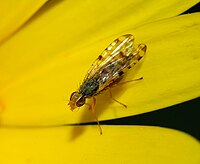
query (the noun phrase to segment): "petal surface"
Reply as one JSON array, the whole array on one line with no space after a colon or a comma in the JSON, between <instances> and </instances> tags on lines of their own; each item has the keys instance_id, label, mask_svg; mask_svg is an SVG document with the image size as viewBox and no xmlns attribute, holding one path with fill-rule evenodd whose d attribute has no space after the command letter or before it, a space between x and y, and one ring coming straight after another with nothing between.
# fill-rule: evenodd
<instances>
[{"instance_id":1,"label":"petal surface","mask_svg":"<svg viewBox=\"0 0 200 164\"><path fill-rule=\"evenodd\" d=\"M118 100L128 105L128 109L124 110L122 106L112 101L106 92L97 97L97 117L101 120L116 118L138 114L158 109L192 99L200 95L200 78L199 74L200 56L200 49L199 45L200 39L200 22L199 18L200 14L193 14L189 15L176 17L162 21L149 24L136 29L131 29L124 32L134 34L138 43L146 43L148 48L146 56L142 62L133 69L129 71L125 80L129 80L143 76L144 80L118 87L113 89L113 96ZM80 109L78 113L70 111L67 105L70 94L77 89L78 84L84 76L92 62L111 41L122 34L118 34L77 50L70 53L63 52L60 56L51 61L45 62L41 65L25 74L0 90L1 121L1 125L50 125L72 123L77 123L95 121L91 111ZM2 72L1 75L6 77L6 72Z\"/></svg>"},{"instance_id":2,"label":"petal surface","mask_svg":"<svg viewBox=\"0 0 200 164\"><path fill-rule=\"evenodd\" d=\"M24 24L34 13L38 11L38 9L48 0L43 0L31 1L23 0L17 1L11 0L7 0L5 1L1 1L0 4L0 18L1 16L0 23L0 43L2 42L8 37L12 34Z\"/></svg>"},{"instance_id":3,"label":"petal surface","mask_svg":"<svg viewBox=\"0 0 200 164\"><path fill-rule=\"evenodd\" d=\"M39 12L20 29L15 34L0 45L0 54L1 58L0 63L1 67L0 72L1 76L0 83L2 87L9 84L30 71L31 70L38 66L65 54L65 56L71 54L85 46L92 44L97 41L104 40L106 37L111 36L120 32L124 32L131 28L134 28L146 23L160 20L178 15L197 3L197 0L186 1L178 0L160 0L162 1L155 0L146 2L146 1L139 0L131 1L133 0L121 1L123 0L112 1L102 0L101 3L97 0L91 1L80 1L69 0L65 1L49 1ZM5 36L13 32L6 32L6 29L14 28L16 26L6 23L1 23L6 25L1 31ZM24 12L31 13L32 10L27 7L26 10L19 6L19 15L28 18L27 14L22 13ZM20 18L14 18L15 22L10 18L5 18L5 21L11 21L11 24L15 24L19 22L23 23L26 19L22 21L18 20ZM23 1L22 5L38 6L39 2L33 4ZM5 77L3 72L7 72ZM16 17L18 14L13 13ZM14 3L12 7L16 7ZM5 11L4 15L8 15ZM10 2L6 5L9 6Z\"/></svg>"},{"instance_id":4,"label":"petal surface","mask_svg":"<svg viewBox=\"0 0 200 164\"><path fill-rule=\"evenodd\" d=\"M0 162L8 164L11 163L18 163L23 164L27 163L36 164L42 164L46 163L51 164L60 163L58 164L75 163L117 163L136 163L141 164L145 163L154 164L169 164L167 163L175 164L179 163L184 164L199 164L200 160L200 143L192 137L183 133L173 130L156 127L130 126L102 126L103 130L103 134L100 137L97 126L65 126L67 127L43 128L15 129L0 128L0 143L1 147L0 152Z\"/></svg>"}]
</instances>

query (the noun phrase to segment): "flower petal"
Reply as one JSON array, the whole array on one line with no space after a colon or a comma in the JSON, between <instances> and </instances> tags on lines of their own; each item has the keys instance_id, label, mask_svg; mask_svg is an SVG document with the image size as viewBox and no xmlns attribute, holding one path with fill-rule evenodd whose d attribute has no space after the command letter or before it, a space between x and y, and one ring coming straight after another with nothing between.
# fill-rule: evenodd
<instances>
[{"instance_id":1,"label":"flower petal","mask_svg":"<svg viewBox=\"0 0 200 164\"><path fill-rule=\"evenodd\" d=\"M61 163L59 164L70 163L130 163L169 164L175 164L179 163L184 164L199 164L200 160L200 146L199 142L190 136L180 132L173 130L156 127L124 126L103 126L103 135L99 136L98 129L94 126L73 126L75 127L65 126L67 127L62 127L35 129L6 129L0 128L0 143L1 147L0 151L1 157L0 159L1 163L18 163L22 164L29 163L35 164L46 163L50 164Z\"/></svg>"},{"instance_id":2,"label":"flower petal","mask_svg":"<svg viewBox=\"0 0 200 164\"><path fill-rule=\"evenodd\" d=\"M122 117L146 112L161 108L185 101L200 96L200 78L199 74L200 70L200 49L199 45L200 39L200 22L199 18L200 14L191 14L153 23L127 32L135 34L137 41L146 43L148 47L147 53L140 69L136 68L130 71L126 79L131 79L143 76L144 80L123 86L117 87L113 90L113 96L120 101L128 105L128 109L124 111L122 106L112 101L106 93L99 96L97 100L97 113L100 120ZM67 123L76 123L94 121L91 111L83 110L79 110L79 113L75 112L71 112L67 106L67 100L71 93L77 88L77 84L84 76L91 63L97 56L114 37L112 38L106 38L100 42L91 45L73 52L65 57L65 53L52 61L48 62L26 74L6 87L1 88L0 95L1 105L3 112L1 115L1 123L9 125L51 125Z\"/></svg>"},{"instance_id":3,"label":"flower petal","mask_svg":"<svg viewBox=\"0 0 200 164\"><path fill-rule=\"evenodd\" d=\"M97 0L89 1L80 1L69 0L65 1L51 1L44 6L35 16L13 36L0 46L0 57L1 55L0 65L3 71L0 70L1 77L0 80L0 86L8 85L8 84L21 76L39 65L54 59L54 57L63 54L65 51L65 55L70 54L84 46L95 42L122 31L150 22L174 16L181 13L198 2L198 0L191 0L186 2L181 0L160 0L148 1L134 0L121 1L123 0L112 1L102 0L101 3ZM6 33L5 29L15 28L11 30L12 32L16 29L15 25L6 24L6 27L0 31L7 36L10 31ZM29 14L18 13L20 15L28 15L30 16L33 10L30 9ZM38 1L32 6L38 6L42 3ZM22 22L16 18L14 19L21 24L25 21L25 17ZM23 11L20 7L18 11ZM18 14L13 13L13 15L18 15ZM6 76L3 75L5 71ZM7 17L5 20L9 20Z\"/></svg>"},{"instance_id":4,"label":"flower petal","mask_svg":"<svg viewBox=\"0 0 200 164\"><path fill-rule=\"evenodd\" d=\"M47 0L28 1L26 0L15 1L11 0L7 0L5 1L1 1L0 4L0 18L1 16L0 23L0 43L14 32L21 26L38 10Z\"/></svg>"}]
</instances>

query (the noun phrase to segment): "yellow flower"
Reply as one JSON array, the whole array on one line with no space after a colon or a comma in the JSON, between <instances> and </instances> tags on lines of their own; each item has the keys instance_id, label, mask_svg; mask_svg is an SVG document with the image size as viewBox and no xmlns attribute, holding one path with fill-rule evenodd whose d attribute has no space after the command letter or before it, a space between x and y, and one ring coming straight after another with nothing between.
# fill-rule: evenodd
<instances>
[{"instance_id":1,"label":"yellow flower","mask_svg":"<svg viewBox=\"0 0 200 164\"><path fill-rule=\"evenodd\" d=\"M96 109L99 120L105 120L130 116L159 109L199 97L200 93L200 78L199 74L200 68L200 22L200 13L176 16L199 2L195 0L187 2L180 0L172 1L166 0L156 1L145 1L133 0L123 1L119 0L111 2L107 1L74 1L70 0L62 1L50 1L45 4L46 0L40 0L33 2L22 0L18 3L8 0L0 4L0 76L0 119L1 123L0 134L0 164L11 163L53 163L154 163L189 163L196 164L200 162L200 144L192 137L179 131L158 127L136 126L102 126L103 133L101 137L96 126L76 126L72 123L81 123L95 121L90 111L81 108L78 112L71 112L67 104L70 94L77 89L77 85L84 76L93 61L110 42L121 35L129 32L134 35L137 43L145 43L148 47L145 59L127 74L125 80L141 77L145 77L142 81L113 89L113 96L129 107L125 110L118 104L109 99L109 95L105 93L98 96Z\"/></svg>"}]
</instances>

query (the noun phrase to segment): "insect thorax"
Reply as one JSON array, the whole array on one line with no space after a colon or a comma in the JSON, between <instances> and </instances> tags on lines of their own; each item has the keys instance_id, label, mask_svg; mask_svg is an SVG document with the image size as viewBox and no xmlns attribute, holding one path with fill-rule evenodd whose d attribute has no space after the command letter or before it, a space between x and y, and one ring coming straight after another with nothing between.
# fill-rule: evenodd
<instances>
[{"instance_id":1,"label":"insect thorax","mask_svg":"<svg viewBox=\"0 0 200 164\"><path fill-rule=\"evenodd\" d=\"M84 97L88 98L94 96L99 88L99 83L98 79L100 78L96 77L91 77L93 78L86 79L80 87L79 92L80 93L83 95L84 95Z\"/></svg>"}]
</instances>

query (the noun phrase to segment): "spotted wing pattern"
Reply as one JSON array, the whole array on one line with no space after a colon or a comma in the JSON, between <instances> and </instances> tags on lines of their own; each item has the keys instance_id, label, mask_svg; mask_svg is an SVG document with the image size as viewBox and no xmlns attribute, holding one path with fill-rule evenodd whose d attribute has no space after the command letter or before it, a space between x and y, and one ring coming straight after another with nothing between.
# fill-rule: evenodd
<instances>
[{"instance_id":1,"label":"spotted wing pattern","mask_svg":"<svg viewBox=\"0 0 200 164\"><path fill-rule=\"evenodd\" d=\"M117 54L116 52L120 51L121 47L128 41L132 44L133 44L134 39L132 35L130 34L126 34L128 35L124 35L118 38L111 43L98 57L93 63L89 70L88 71L87 75L86 75L85 79L93 77L93 75L95 75L98 71L100 69L108 63L109 63L111 59L115 57Z\"/></svg>"},{"instance_id":2,"label":"spotted wing pattern","mask_svg":"<svg viewBox=\"0 0 200 164\"><path fill-rule=\"evenodd\" d=\"M85 78L84 79L82 86L87 86L88 81L93 81L93 83L98 83L98 90L93 95L97 94L113 84L120 80L124 73L139 61L144 55L146 51L146 45L143 44L135 45L133 36L130 34L126 34L113 41L98 57L94 62L88 72Z\"/></svg>"}]
</instances>

